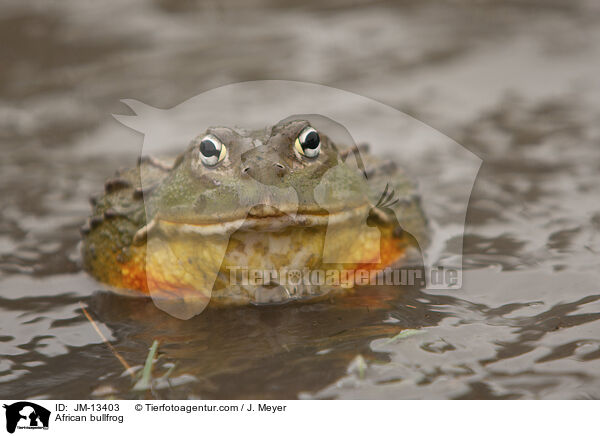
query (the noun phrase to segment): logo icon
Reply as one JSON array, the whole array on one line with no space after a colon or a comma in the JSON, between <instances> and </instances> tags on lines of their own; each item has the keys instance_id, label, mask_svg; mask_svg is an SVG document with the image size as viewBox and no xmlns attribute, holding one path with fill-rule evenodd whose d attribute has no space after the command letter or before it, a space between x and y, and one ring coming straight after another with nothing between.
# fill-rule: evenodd
<instances>
[{"instance_id":1,"label":"logo icon","mask_svg":"<svg viewBox=\"0 0 600 436\"><path fill-rule=\"evenodd\" d=\"M9 433L14 433L17 428L22 429L48 429L50 416L51 412L43 407L31 402L22 401L7 405L2 405L6 410L6 428Z\"/></svg>"}]
</instances>

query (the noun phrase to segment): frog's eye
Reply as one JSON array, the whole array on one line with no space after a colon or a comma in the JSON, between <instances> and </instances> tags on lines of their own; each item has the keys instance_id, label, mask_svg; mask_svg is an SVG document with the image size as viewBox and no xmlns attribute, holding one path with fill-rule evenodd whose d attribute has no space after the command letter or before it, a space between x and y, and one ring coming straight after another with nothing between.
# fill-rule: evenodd
<instances>
[{"instance_id":1,"label":"frog's eye","mask_svg":"<svg viewBox=\"0 0 600 436\"><path fill-rule=\"evenodd\" d=\"M227 150L220 140L213 135L209 134L204 137L200 143L199 148L200 159L201 159L204 165L210 167L214 166L223 160L227 154Z\"/></svg>"},{"instance_id":2,"label":"frog's eye","mask_svg":"<svg viewBox=\"0 0 600 436\"><path fill-rule=\"evenodd\" d=\"M302 130L302 131L298 136L295 142L295 150L302 155L310 158L314 158L318 156L320 152L320 138L318 132L313 128L309 126Z\"/></svg>"}]
</instances>

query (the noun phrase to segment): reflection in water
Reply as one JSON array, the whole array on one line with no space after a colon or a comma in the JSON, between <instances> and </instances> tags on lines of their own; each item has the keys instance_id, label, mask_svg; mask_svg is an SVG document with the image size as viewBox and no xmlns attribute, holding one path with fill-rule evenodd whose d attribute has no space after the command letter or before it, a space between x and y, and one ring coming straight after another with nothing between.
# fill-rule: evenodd
<instances>
[{"instance_id":1,"label":"reflection in water","mask_svg":"<svg viewBox=\"0 0 600 436\"><path fill-rule=\"evenodd\" d=\"M303 391L311 392L322 388L344 375L349 362L360 352L372 359L386 359L369 350L369 343L373 338L393 336L403 328L420 326L424 319L434 323L443 316L429 311L420 304L415 309L403 306L410 296L395 298L396 290L379 289L360 293L337 301L303 305L290 305L258 308L210 309L188 322L175 319L160 311L150 302L104 294L98 295L90 301L90 310L114 332L124 332L132 328L136 329L133 336L117 334L121 350L132 350L123 354L127 360L142 362L148 346L140 347L139 343L150 344L154 338L160 340L165 362L177 362L177 373L194 376L194 382L188 387L194 395L213 398L244 398L248 397L275 398L294 396ZM159 397L173 395L168 390L156 393ZM419 291L408 293L418 297ZM111 362L114 367L119 368L117 362Z\"/></svg>"},{"instance_id":2,"label":"reflection in water","mask_svg":"<svg viewBox=\"0 0 600 436\"><path fill-rule=\"evenodd\" d=\"M140 394L160 398L592 398L600 396L599 288L600 244L598 100L599 10L592 2L554 1L530 7L531 1L516 1L501 6L491 2L407 2L350 8L340 4L335 12L309 10L305 1L294 10L267 7L260 1L242 17L228 6L210 8L202 2L168 2L108 1L102 10L67 1L34 10L13 0L3 3L0 32L14 42L0 47L0 154L0 396L66 398L133 397L130 378L81 313L81 301L116 348L131 365L141 365L154 338L161 341L156 371L160 377L175 363L169 381L161 380L152 392ZM313 304L262 308L210 309L187 323L167 316L148 301L111 295L79 271L78 230L88 213L87 199L122 162L135 162L141 139L112 123L107 114L119 111L119 98L139 98L158 107L169 107L203 90L235 81L281 77L324 83L381 99L436 127L479 155L484 162L470 202L464 251L467 269L462 291L379 288L363 289L349 297ZM461 163L450 156L432 156L412 169L427 190L439 193L437 201L424 204L435 217L455 214L454 181L461 179ZM457 252L452 229L440 228L446 257ZM405 328L420 330L419 334L391 338ZM317 23L309 35L298 16ZM363 355L367 367L354 371L357 355Z\"/></svg>"}]
</instances>

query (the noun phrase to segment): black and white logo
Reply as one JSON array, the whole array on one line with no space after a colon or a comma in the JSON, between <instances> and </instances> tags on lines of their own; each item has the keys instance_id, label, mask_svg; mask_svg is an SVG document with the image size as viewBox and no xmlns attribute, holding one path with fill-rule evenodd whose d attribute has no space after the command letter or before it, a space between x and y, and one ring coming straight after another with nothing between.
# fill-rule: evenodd
<instances>
[{"instance_id":1,"label":"black and white logo","mask_svg":"<svg viewBox=\"0 0 600 436\"><path fill-rule=\"evenodd\" d=\"M25 401L21 401L8 405L4 405L6 416L6 430L10 433L14 433L16 429L48 429L50 416L51 412L45 408L34 403Z\"/></svg>"}]
</instances>

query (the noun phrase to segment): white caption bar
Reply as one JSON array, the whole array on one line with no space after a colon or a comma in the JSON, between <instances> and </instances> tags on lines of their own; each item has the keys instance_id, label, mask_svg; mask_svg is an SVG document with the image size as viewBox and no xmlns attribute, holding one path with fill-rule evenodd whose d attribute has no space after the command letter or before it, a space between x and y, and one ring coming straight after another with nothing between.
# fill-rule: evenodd
<instances>
[{"instance_id":1,"label":"white caption bar","mask_svg":"<svg viewBox=\"0 0 600 436\"><path fill-rule=\"evenodd\" d=\"M0 434L31 435L68 435L86 436L114 434L163 435L178 434L235 434L286 435L291 434L384 435L399 434L418 435L451 434L470 435L543 434L547 435L586 434L597 430L596 414L599 403L592 401L351 401L216 401L200 400L178 401L127 401L121 400L105 401L0 400L5 405Z\"/></svg>"}]
</instances>

